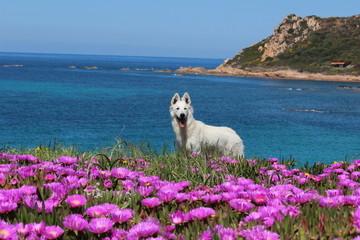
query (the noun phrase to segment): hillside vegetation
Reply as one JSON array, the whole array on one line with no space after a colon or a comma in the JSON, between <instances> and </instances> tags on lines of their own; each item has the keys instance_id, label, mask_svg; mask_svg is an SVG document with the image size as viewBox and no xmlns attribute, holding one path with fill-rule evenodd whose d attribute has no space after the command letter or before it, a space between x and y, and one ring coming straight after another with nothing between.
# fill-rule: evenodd
<instances>
[{"instance_id":1,"label":"hillside vegetation","mask_svg":"<svg viewBox=\"0 0 360 240\"><path fill-rule=\"evenodd\" d=\"M224 62L223 66L242 69L253 68L290 69L300 71L325 73L326 74L343 74L360 75L360 15L356 15L351 17L338 17L322 18L315 16L310 16L302 18L292 14L285 17L278 27L274 27L274 34L263 40L249 47L244 49L234 57ZM331 66L331 62L345 62L347 67L335 67Z\"/></svg>"}]
</instances>

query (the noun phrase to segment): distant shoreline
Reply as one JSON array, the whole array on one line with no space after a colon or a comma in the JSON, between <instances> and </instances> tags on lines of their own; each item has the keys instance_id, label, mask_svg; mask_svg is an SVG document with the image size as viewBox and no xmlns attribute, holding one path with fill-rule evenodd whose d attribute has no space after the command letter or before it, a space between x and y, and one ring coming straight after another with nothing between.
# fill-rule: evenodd
<instances>
[{"instance_id":1,"label":"distant shoreline","mask_svg":"<svg viewBox=\"0 0 360 240\"><path fill-rule=\"evenodd\" d=\"M272 71L266 70L250 69L244 70L231 67L227 67L221 66L215 69L206 69L202 67L193 67L182 67L176 70L175 73L188 74L215 75L223 76L242 77L264 78L277 79L302 80L328 81L351 82L360 82L360 76L348 75L330 75L318 73L300 72L293 70L280 70Z\"/></svg>"}]
</instances>

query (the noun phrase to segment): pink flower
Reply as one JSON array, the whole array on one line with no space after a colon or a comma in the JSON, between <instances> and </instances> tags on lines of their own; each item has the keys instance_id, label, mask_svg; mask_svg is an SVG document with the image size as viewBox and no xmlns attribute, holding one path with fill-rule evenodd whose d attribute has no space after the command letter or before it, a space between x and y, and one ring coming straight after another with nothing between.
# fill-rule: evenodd
<instances>
[{"instance_id":1,"label":"pink flower","mask_svg":"<svg viewBox=\"0 0 360 240\"><path fill-rule=\"evenodd\" d=\"M28 226L29 232L30 232L37 235L42 235L44 233L46 225L45 226L45 222L41 221L40 223L30 223L26 226Z\"/></svg>"},{"instance_id":2,"label":"pink flower","mask_svg":"<svg viewBox=\"0 0 360 240\"><path fill-rule=\"evenodd\" d=\"M252 197L255 203L259 205L266 203L267 199L267 197L264 193L258 192L254 192L254 195Z\"/></svg>"},{"instance_id":3,"label":"pink flower","mask_svg":"<svg viewBox=\"0 0 360 240\"><path fill-rule=\"evenodd\" d=\"M240 232L240 236L244 237L247 240L280 240L280 237L277 233L266 230L264 226L258 225L256 226L255 226L251 229L244 230Z\"/></svg>"},{"instance_id":4,"label":"pink flower","mask_svg":"<svg viewBox=\"0 0 360 240\"><path fill-rule=\"evenodd\" d=\"M0 239L15 239L16 235L16 229L13 225L9 224L6 222L2 220L0 220Z\"/></svg>"},{"instance_id":5,"label":"pink flower","mask_svg":"<svg viewBox=\"0 0 360 240\"><path fill-rule=\"evenodd\" d=\"M109 188L113 186L113 184L111 180L110 179L106 179L104 182L104 186L105 188Z\"/></svg>"},{"instance_id":6,"label":"pink flower","mask_svg":"<svg viewBox=\"0 0 360 240\"><path fill-rule=\"evenodd\" d=\"M155 207L159 206L161 203L159 199L154 197L155 198L146 198L141 201L141 204L145 206L146 207L152 208Z\"/></svg>"},{"instance_id":7,"label":"pink flower","mask_svg":"<svg viewBox=\"0 0 360 240\"><path fill-rule=\"evenodd\" d=\"M113 177L120 179L125 179L129 174L130 172L131 171L125 168L119 167L120 168L115 168L111 170L111 173Z\"/></svg>"},{"instance_id":8,"label":"pink flower","mask_svg":"<svg viewBox=\"0 0 360 240\"><path fill-rule=\"evenodd\" d=\"M43 235L48 239L55 239L62 235L64 231L63 229L62 229L58 226L48 226L46 227L45 228L44 233Z\"/></svg>"},{"instance_id":9,"label":"pink flower","mask_svg":"<svg viewBox=\"0 0 360 240\"><path fill-rule=\"evenodd\" d=\"M156 234L160 231L160 225L155 219L149 218L144 220L140 223L135 225L129 230L129 235L127 236L131 238L129 239L133 239L149 237Z\"/></svg>"},{"instance_id":10,"label":"pink flower","mask_svg":"<svg viewBox=\"0 0 360 240\"><path fill-rule=\"evenodd\" d=\"M0 213L10 212L16 209L18 208L16 207L18 207L16 203L12 202L0 202Z\"/></svg>"},{"instance_id":11,"label":"pink flower","mask_svg":"<svg viewBox=\"0 0 360 240\"><path fill-rule=\"evenodd\" d=\"M132 219L133 215L134 215L134 211L131 209L116 209L112 211L110 215L110 219L115 222L125 222L131 219Z\"/></svg>"},{"instance_id":12,"label":"pink flower","mask_svg":"<svg viewBox=\"0 0 360 240\"><path fill-rule=\"evenodd\" d=\"M274 162L272 163L277 162L278 162L278 159L276 158L269 158L268 161L270 162Z\"/></svg>"},{"instance_id":13,"label":"pink flower","mask_svg":"<svg viewBox=\"0 0 360 240\"><path fill-rule=\"evenodd\" d=\"M114 240L118 239L122 240L120 239L126 239L126 238L128 234L129 233L125 230L121 229L115 229L111 231L111 239L115 239Z\"/></svg>"},{"instance_id":14,"label":"pink flower","mask_svg":"<svg viewBox=\"0 0 360 240\"><path fill-rule=\"evenodd\" d=\"M72 157L65 155L66 156L62 156L56 160L60 161L59 162L67 165L71 165L77 162L77 158Z\"/></svg>"},{"instance_id":15,"label":"pink flower","mask_svg":"<svg viewBox=\"0 0 360 240\"><path fill-rule=\"evenodd\" d=\"M178 191L176 189L167 187L165 188L161 188L157 193L158 196L161 201L165 202L169 202L175 199L177 195Z\"/></svg>"},{"instance_id":16,"label":"pink flower","mask_svg":"<svg viewBox=\"0 0 360 240\"><path fill-rule=\"evenodd\" d=\"M298 181L299 184L304 184L308 182L308 179L306 178L300 178Z\"/></svg>"},{"instance_id":17,"label":"pink flower","mask_svg":"<svg viewBox=\"0 0 360 240\"><path fill-rule=\"evenodd\" d=\"M243 212L247 212L253 208L254 206L253 204L243 199L232 199L234 200L229 201L230 206L234 208L236 211Z\"/></svg>"},{"instance_id":18,"label":"pink flower","mask_svg":"<svg viewBox=\"0 0 360 240\"><path fill-rule=\"evenodd\" d=\"M138 189L139 192L142 197L146 197L150 195L154 190L155 188L152 186L139 186Z\"/></svg>"},{"instance_id":19,"label":"pink flower","mask_svg":"<svg viewBox=\"0 0 360 240\"><path fill-rule=\"evenodd\" d=\"M65 217L63 223L64 227L71 229L71 230L80 231L85 229L88 223L83 217L82 215L78 214L73 214Z\"/></svg>"},{"instance_id":20,"label":"pink flower","mask_svg":"<svg viewBox=\"0 0 360 240\"><path fill-rule=\"evenodd\" d=\"M114 222L107 218L95 218L91 219L87 227L87 230L93 233L99 234L107 232L113 228Z\"/></svg>"},{"instance_id":21,"label":"pink flower","mask_svg":"<svg viewBox=\"0 0 360 240\"><path fill-rule=\"evenodd\" d=\"M83 206L85 205L87 201L85 197L86 196L80 195L71 195L67 197L66 201L70 206L71 207L73 208Z\"/></svg>"},{"instance_id":22,"label":"pink flower","mask_svg":"<svg viewBox=\"0 0 360 240\"><path fill-rule=\"evenodd\" d=\"M189 211L189 215L190 219L195 220L193 219L198 219L200 220L206 218L210 216L214 216L216 215L215 210L211 209L213 208L205 207L200 207Z\"/></svg>"},{"instance_id":23,"label":"pink flower","mask_svg":"<svg viewBox=\"0 0 360 240\"><path fill-rule=\"evenodd\" d=\"M169 217L173 225L174 224L180 224L184 222L186 218L185 219L185 215L182 211L178 210L175 213L169 214Z\"/></svg>"},{"instance_id":24,"label":"pink flower","mask_svg":"<svg viewBox=\"0 0 360 240\"><path fill-rule=\"evenodd\" d=\"M39 159L34 156L30 155L15 155L16 158L21 161L27 161L35 163L40 161Z\"/></svg>"},{"instance_id":25,"label":"pink flower","mask_svg":"<svg viewBox=\"0 0 360 240\"><path fill-rule=\"evenodd\" d=\"M100 205L96 205L96 206L89 207L89 208L85 210L86 214L92 217L92 218L105 217L107 212L105 208Z\"/></svg>"}]
</instances>

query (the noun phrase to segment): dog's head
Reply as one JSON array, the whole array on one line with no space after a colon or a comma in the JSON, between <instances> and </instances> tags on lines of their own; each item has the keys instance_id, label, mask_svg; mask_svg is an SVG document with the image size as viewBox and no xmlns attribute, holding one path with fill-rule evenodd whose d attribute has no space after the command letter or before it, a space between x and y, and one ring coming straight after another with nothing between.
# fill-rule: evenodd
<instances>
[{"instance_id":1,"label":"dog's head","mask_svg":"<svg viewBox=\"0 0 360 240\"><path fill-rule=\"evenodd\" d=\"M181 128L187 127L186 126L188 122L189 116L192 116L193 110L191 105L191 101L190 97L188 93L184 93L183 97L180 100L180 96L177 92L173 97L171 101L170 112L172 118L176 119L176 120Z\"/></svg>"}]
</instances>

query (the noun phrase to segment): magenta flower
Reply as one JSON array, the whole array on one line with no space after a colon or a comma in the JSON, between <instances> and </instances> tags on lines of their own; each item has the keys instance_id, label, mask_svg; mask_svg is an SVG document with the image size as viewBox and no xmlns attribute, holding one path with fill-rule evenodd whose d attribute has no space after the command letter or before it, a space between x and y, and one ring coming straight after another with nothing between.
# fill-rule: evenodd
<instances>
[{"instance_id":1,"label":"magenta flower","mask_svg":"<svg viewBox=\"0 0 360 240\"><path fill-rule=\"evenodd\" d=\"M41 221L40 223L30 223L27 225L29 230L32 234L41 235L44 233L46 225L45 226L45 222Z\"/></svg>"},{"instance_id":2,"label":"magenta flower","mask_svg":"<svg viewBox=\"0 0 360 240\"><path fill-rule=\"evenodd\" d=\"M80 231L85 229L88 224L88 223L84 218L82 215L78 214L73 214L65 217L63 223L64 227L65 227L72 230L76 231Z\"/></svg>"},{"instance_id":3,"label":"magenta flower","mask_svg":"<svg viewBox=\"0 0 360 240\"><path fill-rule=\"evenodd\" d=\"M253 208L254 206L254 204L243 199L234 199L229 201L230 206L236 210L236 211L243 212L247 212Z\"/></svg>"},{"instance_id":4,"label":"magenta flower","mask_svg":"<svg viewBox=\"0 0 360 240\"><path fill-rule=\"evenodd\" d=\"M15 155L16 158L21 161L27 161L35 163L40 161L39 159L34 156L30 155Z\"/></svg>"},{"instance_id":5,"label":"magenta flower","mask_svg":"<svg viewBox=\"0 0 360 240\"><path fill-rule=\"evenodd\" d=\"M22 223L19 223L15 225L16 230L18 234L24 236L28 234L29 230L27 226Z\"/></svg>"},{"instance_id":6,"label":"magenta flower","mask_svg":"<svg viewBox=\"0 0 360 240\"><path fill-rule=\"evenodd\" d=\"M121 229L115 229L111 231L111 239L115 239L114 240L118 239L122 240L120 239L126 239L126 238L128 234L129 233L125 230Z\"/></svg>"},{"instance_id":7,"label":"magenta flower","mask_svg":"<svg viewBox=\"0 0 360 240\"><path fill-rule=\"evenodd\" d=\"M222 196L218 194L207 194L203 196L203 201L207 203L211 203L220 202L222 200Z\"/></svg>"},{"instance_id":8,"label":"magenta flower","mask_svg":"<svg viewBox=\"0 0 360 240\"><path fill-rule=\"evenodd\" d=\"M345 198L342 196L337 196L333 197L324 197L320 198L319 203L320 206L323 207L330 207L330 208L339 206L343 206L346 202L345 203Z\"/></svg>"},{"instance_id":9,"label":"magenta flower","mask_svg":"<svg viewBox=\"0 0 360 240\"><path fill-rule=\"evenodd\" d=\"M18 207L16 203L10 202L0 202L0 213L10 212L16 209L18 208L16 207Z\"/></svg>"},{"instance_id":10,"label":"magenta flower","mask_svg":"<svg viewBox=\"0 0 360 240\"><path fill-rule=\"evenodd\" d=\"M211 240L213 239L212 235L212 231L208 230L205 231L201 233L203 234L200 235L199 240Z\"/></svg>"},{"instance_id":11,"label":"magenta flower","mask_svg":"<svg viewBox=\"0 0 360 240\"><path fill-rule=\"evenodd\" d=\"M87 227L87 230L93 233L99 234L107 232L113 228L114 222L107 218L103 218L95 218L91 219Z\"/></svg>"},{"instance_id":12,"label":"magenta flower","mask_svg":"<svg viewBox=\"0 0 360 240\"><path fill-rule=\"evenodd\" d=\"M146 207L151 208L159 206L161 203L159 199L160 198L156 198L154 197L152 198L146 198L141 201L141 204Z\"/></svg>"},{"instance_id":13,"label":"magenta flower","mask_svg":"<svg viewBox=\"0 0 360 240\"><path fill-rule=\"evenodd\" d=\"M223 228L223 227L218 231L218 235L220 235L220 239L232 240L236 240L236 233L234 229L230 228Z\"/></svg>"},{"instance_id":14,"label":"magenta flower","mask_svg":"<svg viewBox=\"0 0 360 240\"><path fill-rule=\"evenodd\" d=\"M157 193L159 199L164 202L169 202L175 199L177 195L178 191L174 189L168 188L164 189L160 189Z\"/></svg>"},{"instance_id":15,"label":"magenta flower","mask_svg":"<svg viewBox=\"0 0 360 240\"><path fill-rule=\"evenodd\" d=\"M169 217L172 223L173 224L178 225L176 224L180 224L184 222L186 218L185 215L182 211L178 210L175 213L169 214Z\"/></svg>"},{"instance_id":16,"label":"magenta flower","mask_svg":"<svg viewBox=\"0 0 360 240\"><path fill-rule=\"evenodd\" d=\"M73 208L83 206L85 205L87 201L85 197L86 196L80 195L71 195L66 198L67 205L68 204Z\"/></svg>"},{"instance_id":17,"label":"magenta flower","mask_svg":"<svg viewBox=\"0 0 360 240\"><path fill-rule=\"evenodd\" d=\"M45 228L44 233L43 235L48 239L55 239L62 235L64 232L65 231L58 226L48 226L46 227Z\"/></svg>"},{"instance_id":18,"label":"magenta flower","mask_svg":"<svg viewBox=\"0 0 360 240\"><path fill-rule=\"evenodd\" d=\"M142 197L146 197L150 195L154 190L155 188L152 186L139 186L138 189L139 193Z\"/></svg>"},{"instance_id":19,"label":"magenta flower","mask_svg":"<svg viewBox=\"0 0 360 240\"><path fill-rule=\"evenodd\" d=\"M252 198L256 204L260 205L266 203L267 199L267 197L264 193L258 192L254 192L253 196L252 197Z\"/></svg>"},{"instance_id":20,"label":"magenta flower","mask_svg":"<svg viewBox=\"0 0 360 240\"><path fill-rule=\"evenodd\" d=\"M32 166L27 166L25 167L20 167L17 171L20 177L23 179L33 176L36 174L36 169Z\"/></svg>"},{"instance_id":21,"label":"magenta flower","mask_svg":"<svg viewBox=\"0 0 360 240\"><path fill-rule=\"evenodd\" d=\"M47 174L44 179L44 180L49 182L55 180L56 179L56 175L52 174Z\"/></svg>"},{"instance_id":22,"label":"magenta flower","mask_svg":"<svg viewBox=\"0 0 360 240\"><path fill-rule=\"evenodd\" d=\"M129 180L123 180L122 183L123 187L125 191L131 191L136 185L133 181Z\"/></svg>"},{"instance_id":23,"label":"magenta flower","mask_svg":"<svg viewBox=\"0 0 360 240\"><path fill-rule=\"evenodd\" d=\"M86 214L93 218L103 217L106 216L107 210L105 208L100 205L96 205L96 206L89 207L89 208L85 210Z\"/></svg>"},{"instance_id":24,"label":"magenta flower","mask_svg":"<svg viewBox=\"0 0 360 240\"><path fill-rule=\"evenodd\" d=\"M270 162L274 162L272 163L278 162L278 159L276 158L269 158L268 161Z\"/></svg>"},{"instance_id":25,"label":"magenta flower","mask_svg":"<svg viewBox=\"0 0 360 240\"><path fill-rule=\"evenodd\" d=\"M176 196L176 201L178 202L182 202L186 200L188 200L189 197L187 193L178 193Z\"/></svg>"},{"instance_id":26,"label":"magenta flower","mask_svg":"<svg viewBox=\"0 0 360 240\"><path fill-rule=\"evenodd\" d=\"M105 179L109 178L112 174L110 171L102 170L103 171L99 171L99 173L98 173L101 178Z\"/></svg>"},{"instance_id":27,"label":"magenta flower","mask_svg":"<svg viewBox=\"0 0 360 240\"><path fill-rule=\"evenodd\" d=\"M251 229L244 230L240 232L240 236L244 237L247 240L280 240L280 237L277 233L266 230L264 226L258 225L256 226L255 226Z\"/></svg>"},{"instance_id":28,"label":"magenta flower","mask_svg":"<svg viewBox=\"0 0 360 240\"><path fill-rule=\"evenodd\" d=\"M65 155L57 159L60 163L62 163L66 165L71 165L77 162L77 158L72 157Z\"/></svg>"},{"instance_id":29,"label":"magenta flower","mask_svg":"<svg viewBox=\"0 0 360 240\"><path fill-rule=\"evenodd\" d=\"M0 220L0 239L15 239L16 235L16 229L13 225L9 224L6 222L2 220Z\"/></svg>"},{"instance_id":30,"label":"magenta flower","mask_svg":"<svg viewBox=\"0 0 360 240\"><path fill-rule=\"evenodd\" d=\"M306 178L300 178L298 181L299 184L303 184L308 183L308 179Z\"/></svg>"},{"instance_id":31,"label":"magenta flower","mask_svg":"<svg viewBox=\"0 0 360 240\"><path fill-rule=\"evenodd\" d=\"M149 218L144 220L140 223L135 225L129 230L129 235L127 236L131 238L129 239L138 238L143 238L152 236L156 234L160 231L160 225L156 220L152 218Z\"/></svg>"},{"instance_id":32,"label":"magenta flower","mask_svg":"<svg viewBox=\"0 0 360 240\"><path fill-rule=\"evenodd\" d=\"M104 182L104 186L105 188L109 188L113 186L113 184L111 180L110 179L106 179Z\"/></svg>"},{"instance_id":33,"label":"magenta flower","mask_svg":"<svg viewBox=\"0 0 360 240\"><path fill-rule=\"evenodd\" d=\"M104 203L100 205L97 205L103 207L105 211L104 213L106 216L110 214L113 211L119 208L118 207L116 204L106 203Z\"/></svg>"},{"instance_id":34,"label":"magenta flower","mask_svg":"<svg viewBox=\"0 0 360 240\"><path fill-rule=\"evenodd\" d=\"M119 167L120 168L115 168L111 170L111 173L113 177L120 179L125 179L129 174L130 172L131 171L125 168Z\"/></svg>"},{"instance_id":35,"label":"magenta flower","mask_svg":"<svg viewBox=\"0 0 360 240\"><path fill-rule=\"evenodd\" d=\"M210 216L215 216L216 214L214 209L207 207L200 207L189 211L189 215L190 219L195 220L193 219L198 219L200 220L206 218Z\"/></svg>"},{"instance_id":36,"label":"magenta flower","mask_svg":"<svg viewBox=\"0 0 360 240\"><path fill-rule=\"evenodd\" d=\"M341 189L328 189L330 190L325 190L326 195L329 197L339 196L343 194L343 190Z\"/></svg>"},{"instance_id":37,"label":"magenta flower","mask_svg":"<svg viewBox=\"0 0 360 240\"><path fill-rule=\"evenodd\" d=\"M133 215L134 215L134 211L131 209L116 209L112 211L110 215L110 219L116 223L117 222L125 222L131 219L132 219Z\"/></svg>"}]
</instances>

